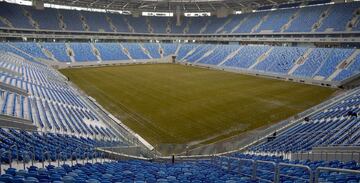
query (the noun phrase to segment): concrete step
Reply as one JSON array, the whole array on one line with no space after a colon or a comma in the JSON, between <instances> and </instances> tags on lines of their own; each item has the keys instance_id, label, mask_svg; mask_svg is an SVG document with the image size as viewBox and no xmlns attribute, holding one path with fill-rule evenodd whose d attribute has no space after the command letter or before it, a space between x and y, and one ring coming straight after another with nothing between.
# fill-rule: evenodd
<instances>
[{"instance_id":1,"label":"concrete step","mask_svg":"<svg viewBox=\"0 0 360 183\"><path fill-rule=\"evenodd\" d=\"M267 57L271 52L274 48L275 47L271 47L271 48L257 59L255 63L248 68L248 70L251 70L252 69L258 64L267 58Z\"/></svg>"}]
</instances>

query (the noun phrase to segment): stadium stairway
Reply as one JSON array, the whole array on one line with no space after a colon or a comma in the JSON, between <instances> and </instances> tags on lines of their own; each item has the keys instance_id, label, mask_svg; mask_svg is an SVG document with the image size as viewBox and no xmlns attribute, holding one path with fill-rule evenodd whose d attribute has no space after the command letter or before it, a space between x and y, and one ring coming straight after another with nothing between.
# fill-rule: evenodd
<instances>
[{"instance_id":1,"label":"stadium stairway","mask_svg":"<svg viewBox=\"0 0 360 183\"><path fill-rule=\"evenodd\" d=\"M257 59L255 63L251 65L248 69L250 70L254 68L260 63L266 59L274 48L275 47L272 47L269 49L263 54L259 57Z\"/></svg>"},{"instance_id":2,"label":"stadium stairway","mask_svg":"<svg viewBox=\"0 0 360 183\"><path fill-rule=\"evenodd\" d=\"M360 9L358 9L354 11L352 19L349 21L346 27L346 31L352 31L355 26L356 28L356 25L360 16L360 14L358 13L360 10Z\"/></svg>"},{"instance_id":3,"label":"stadium stairway","mask_svg":"<svg viewBox=\"0 0 360 183\"><path fill-rule=\"evenodd\" d=\"M294 20L298 18L300 13L300 9L298 10L292 15L290 19L286 24L282 26L280 32L285 32L291 25Z\"/></svg>"},{"instance_id":4,"label":"stadium stairway","mask_svg":"<svg viewBox=\"0 0 360 183\"><path fill-rule=\"evenodd\" d=\"M355 50L349 57L348 57L341 62L340 62L336 68L336 69L327 79L327 81L331 81L339 75L347 66L351 64L360 53L360 49Z\"/></svg>"},{"instance_id":5,"label":"stadium stairway","mask_svg":"<svg viewBox=\"0 0 360 183\"><path fill-rule=\"evenodd\" d=\"M21 8L21 9L26 17L27 17L30 24L31 25L36 29L39 30L39 23L34 20L31 15L31 13L30 13L25 9Z\"/></svg>"},{"instance_id":6,"label":"stadium stairway","mask_svg":"<svg viewBox=\"0 0 360 183\"><path fill-rule=\"evenodd\" d=\"M110 29L114 32L118 32L118 31L111 18L107 15L105 15L106 20L109 25L110 25Z\"/></svg>"},{"instance_id":7,"label":"stadium stairway","mask_svg":"<svg viewBox=\"0 0 360 183\"><path fill-rule=\"evenodd\" d=\"M230 33L235 33L244 23L248 21L248 16L245 17L240 21L239 22L236 26L232 28Z\"/></svg>"},{"instance_id":8,"label":"stadium stairway","mask_svg":"<svg viewBox=\"0 0 360 183\"><path fill-rule=\"evenodd\" d=\"M231 22L232 21L232 17L231 17L225 21L223 25L218 28L215 32L216 34L220 34L223 33L225 26Z\"/></svg>"},{"instance_id":9,"label":"stadium stairway","mask_svg":"<svg viewBox=\"0 0 360 183\"><path fill-rule=\"evenodd\" d=\"M269 18L269 13L267 14L261 18L261 20L251 29L251 33L255 33L257 30L258 32L258 30L263 23L264 22Z\"/></svg>"},{"instance_id":10,"label":"stadium stairway","mask_svg":"<svg viewBox=\"0 0 360 183\"><path fill-rule=\"evenodd\" d=\"M66 29L66 25L64 21L64 18L59 11L56 12L57 18L58 16L60 30L61 30L65 31Z\"/></svg>"},{"instance_id":11,"label":"stadium stairway","mask_svg":"<svg viewBox=\"0 0 360 183\"><path fill-rule=\"evenodd\" d=\"M120 43L118 43L122 49L122 50L127 56L130 60L134 60L133 59L131 55L128 50L129 49L127 49Z\"/></svg>"},{"instance_id":12,"label":"stadium stairway","mask_svg":"<svg viewBox=\"0 0 360 183\"><path fill-rule=\"evenodd\" d=\"M330 6L326 8L326 9L321 15L318 21L313 25L311 33L312 32L316 32L318 28L319 29L321 26L323 21L330 15L330 11L332 7Z\"/></svg>"},{"instance_id":13,"label":"stadium stairway","mask_svg":"<svg viewBox=\"0 0 360 183\"><path fill-rule=\"evenodd\" d=\"M65 54L68 54L70 58L71 62L76 62L75 58L75 54L73 50L69 44L70 43L64 43L66 47L66 51L67 53Z\"/></svg>"},{"instance_id":14,"label":"stadium stairway","mask_svg":"<svg viewBox=\"0 0 360 183\"><path fill-rule=\"evenodd\" d=\"M139 46L144 54L148 56L149 59L153 59L153 58L148 50L144 48L145 47L141 44L139 44Z\"/></svg>"},{"instance_id":15,"label":"stadium stairway","mask_svg":"<svg viewBox=\"0 0 360 183\"><path fill-rule=\"evenodd\" d=\"M230 59L237 55L241 50L241 49L245 47L241 47L239 48L230 54L222 61L218 64L217 65L217 66L221 66L225 63Z\"/></svg>"},{"instance_id":16,"label":"stadium stairway","mask_svg":"<svg viewBox=\"0 0 360 183\"><path fill-rule=\"evenodd\" d=\"M82 25L83 30L85 31L89 31L90 29L90 28L87 22L85 21L87 21L85 17L85 16L82 15L81 12L79 14L81 23Z\"/></svg>"},{"instance_id":17,"label":"stadium stairway","mask_svg":"<svg viewBox=\"0 0 360 183\"><path fill-rule=\"evenodd\" d=\"M215 47L211 48L207 51L200 57L196 60L192 62L195 64L197 63L204 58L205 58L213 53L218 46L213 46Z\"/></svg>"},{"instance_id":18,"label":"stadium stairway","mask_svg":"<svg viewBox=\"0 0 360 183\"><path fill-rule=\"evenodd\" d=\"M103 60L101 56L101 54L97 48L95 47L93 43L90 43L92 50L93 53L96 57L99 62L102 62Z\"/></svg>"},{"instance_id":19,"label":"stadium stairway","mask_svg":"<svg viewBox=\"0 0 360 183\"><path fill-rule=\"evenodd\" d=\"M289 70L288 75L292 75L296 70L299 67L304 64L304 63L307 59L308 57L314 49L315 48L309 48L295 63L295 65Z\"/></svg>"},{"instance_id":20,"label":"stadium stairway","mask_svg":"<svg viewBox=\"0 0 360 183\"><path fill-rule=\"evenodd\" d=\"M36 43L36 45L40 48L44 55L51 59L51 60L55 61L59 62L58 61L52 53L43 47L40 43Z\"/></svg>"}]
</instances>

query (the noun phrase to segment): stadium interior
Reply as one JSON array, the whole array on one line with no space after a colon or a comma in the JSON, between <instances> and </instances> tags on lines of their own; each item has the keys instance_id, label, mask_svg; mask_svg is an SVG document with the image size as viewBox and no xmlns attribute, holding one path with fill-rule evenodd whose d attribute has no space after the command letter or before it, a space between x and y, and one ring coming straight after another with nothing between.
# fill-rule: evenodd
<instances>
[{"instance_id":1,"label":"stadium interior","mask_svg":"<svg viewBox=\"0 0 360 183\"><path fill-rule=\"evenodd\" d=\"M259 182L360 183L360 1L352 0L0 0L0 183L25 183L48 182L60 183L159 182L200 182L248 183Z\"/></svg>"}]
</instances>

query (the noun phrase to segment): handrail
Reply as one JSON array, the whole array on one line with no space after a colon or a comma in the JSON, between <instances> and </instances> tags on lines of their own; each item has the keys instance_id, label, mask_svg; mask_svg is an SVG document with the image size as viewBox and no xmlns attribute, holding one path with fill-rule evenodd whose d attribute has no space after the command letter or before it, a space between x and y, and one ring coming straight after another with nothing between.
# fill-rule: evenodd
<instances>
[{"instance_id":1,"label":"handrail","mask_svg":"<svg viewBox=\"0 0 360 183\"><path fill-rule=\"evenodd\" d=\"M29 152L25 151L23 153L23 167L24 171L26 168L26 164L31 158L29 154L31 154Z\"/></svg>"},{"instance_id":2,"label":"handrail","mask_svg":"<svg viewBox=\"0 0 360 183\"><path fill-rule=\"evenodd\" d=\"M252 180L257 180L257 179L268 182L273 182L277 183L280 182L280 176L293 177L291 178L298 179L309 182L309 183L313 183L314 175L313 177L313 172L309 166L297 164L279 163L274 162L272 161L256 160L241 158L222 156L217 156L215 157L214 158L213 163L218 166L217 159L220 159L220 167L222 168L223 163L221 163L222 158L226 161L222 161L226 163L227 163L227 167L226 167L228 171L231 171L231 167L230 160L235 160L239 161L238 173L243 175L251 177ZM281 175L280 171L281 167L287 167L296 167L306 169L309 174L309 180L304 179L300 177L294 177L286 175ZM265 163L270 164L274 167L274 172L273 170L274 176L274 180L266 180L261 178L257 176L257 171L267 171L265 170L259 170L257 165L261 163ZM241 173L241 166L242 168L241 162L245 162L243 161L251 162L252 167L248 167L251 169L251 175ZM268 171L266 172L270 172L272 171Z\"/></svg>"},{"instance_id":3,"label":"handrail","mask_svg":"<svg viewBox=\"0 0 360 183\"><path fill-rule=\"evenodd\" d=\"M65 161L63 157L64 156L64 152L60 152L57 154L58 166L60 166L60 161L63 160L65 165Z\"/></svg>"},{"instance_id":4,"label":"handrail","mask_svg":"<svg viewBox=\"0 0 360 183\"><path fill-rule=\"evenodd\" d=\"M82 159L83 157L83 164L85 164L85 158L88 163L88 154L90 153L84 152L83 155Z\"/></svg>"},{"instance_id":5,"label":"handrail","mask_svg":"<svg viewBox=\"0 0 360 183\"><path fill-rule=\"evenodd\" d=\"M295 167L302 168L308 171L309 175L309 179L308 182L311 183L313 182L313 172L309 166L297 164L282 163L278 163L277 171L276 176L277 174L276 181L278 182L280 181L280 177L281 175L280 171L281 167ZM305 180L306 182L306 180L299 177L298 179ZM285 176L287 175L282 175Z\"/></svg>"},{"instance_id":6,"label":"handrail","mask_svg":"<svg viewBox=\"0 0 360 183\"><path fill-rule=\"evenodd\" d=\"M73 167L73 159L75 156L76 164L77 162L77 153L75 152L74 151L71 155L71 164Z\"/></svg>"},{"instance_id":7,"label":"handrail","mask_svg":"<svg viewBox=\"0 0 360 183\"><path fill-rule=\"evenodd\" d=\"M255 180L257 177L256 167L257 168L259 163L267 164L271 164L273 166L274 172L273 171L274 176L272 181L267 180L259 178L260 180L265 181L272 182L276 182L277 178L278 163L277 165L275 162L271 161L255 160L254 163L255 170L253 172ZM265 170L258 170L261 171L267 171Z\"/></svg>"},{"instance_id":8,"label":"handrail","mask_svg":"<svg viewBox=\"0 0 360 183\"><path fill-rule=\"evenodd\" d=\"M1 159L5 154L6 156L6 152L7 153L11 154L11 152L9 149L8 151L4 151L1 153L0 162L0 176L2 173L2 169L1 166L2 168L2 163ZM11 169L11 161L9 158L9 166Z\"/></svg>"},{"instance_id":9,"label":"handrail","mask_svg":"<svg viewBox=\"0 0 360 183\"><path fill-rule=\"evenodd\" d=\"M92 155L92 159L91 157L92 163L94 163L94 158L97 164L96 152L94 152L90 155Z\"/></svg>"},{"instance_id":10,"label":"handrail","mask_svg":"<svg viewBox=\"0 0 360 183\"><path fill-rule=\"evenodd\" d=\"M43 160L42 158L42 168L46 167L45 166L45 162L47 159L48 157L49 162L49 166L50 164L51 158L49 158L50 152L49 151L45 151L45 153L43 150L42 156Z\"/></svg>"},{"instance_id":11,"label":"handrail","mask_svg":"<svg viewBox=\"0 0 360 183\"><path fill-rule=\"evenodd\" d=\"M35 146L30 146L30 148L32 151L31 150L32 154L31 152L32 156L31 159L32 163L31 161L32 166L34 166L35 156Z\"/></svg>"},{"instance_id":12,"label":"handrail","mask_svg":"<svg viewBox=\"0 0 360 183\"><path fill-rule=\"evenodd\" d=\"M315 183L318 183L319 181L320 172L323 171L341 172L344 173L359 174L360 174L360 171L358 170L342 169L336 168L322 167L318 167L315 171Z\"/></svg>"},{"instance_id":13,"label":"handrail","mask_svg":"<svg viewBox=\"0 0 360 183\"><path fill-rule=\"evenodd\" d=\"M15 146L16 150L16 159L18 164L19 162L19 150L17 144L13 144L15 145L10 146L9 150L12 151L12 150Z\"/></svg>"},{"instance_id":14,"label":"handrail","mask_svg":"<svg viewBox=\"0 0 360 183\"><path fill-rule=\"evenodd\" d=\"M250 159L240 158L224 156L214 156L214 161L215 165L220 166L218 165L217 165L216 160L219 159L226 159L228 161L227 165L228 165L227 169L229 172L231 168L230 165L230 160L235 160L239 161L238 173L241 174L251 177L253 180L256 179L256 177L255 179L256 173L253 171L256 170L255 164L255 160ZM252 166L252 173L251 175L243 174L241 171L241 163L243 162L250 162ZM222 166L222 162L220 165Z\"/></svg>"}]
</instances>

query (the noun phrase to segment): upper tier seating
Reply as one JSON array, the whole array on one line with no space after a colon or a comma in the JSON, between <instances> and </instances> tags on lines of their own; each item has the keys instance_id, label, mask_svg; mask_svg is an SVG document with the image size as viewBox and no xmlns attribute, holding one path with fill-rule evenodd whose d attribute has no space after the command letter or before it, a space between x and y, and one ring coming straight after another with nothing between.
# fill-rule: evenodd
<instances>
[{"instance_id":1,"label":"upper tier seating","mask_svg":"<svg viewBox=\"0 0 360 183\"><path fill-rule=\"evenodd\" d=\"M231 15L226 18L206 17L188 17L182 18L180 24L176 25L176 18L160 17L135 17L128 15L123 15L108 13L89 12L69 10L46 9L43 11L39 10L35 10L31 7L27 7L1 2L0 16L9 22L15 28L20 28L35 29L38 24L40 29L61 30L60 26L61 18L65 25L65 30L72 31L83 31L114 32L114 28L118 32L133 33L181 34L185 33L190 34L213 34L217 32L221 34L238 33L251 33L292 32L329 32L346 31L349 23L360 7L360 2L355 2L342 4L328 5L323 5L311 7L283 9L272 11L263 11L238 15ZM0 21L0 26L5 27L11 26ZM357 23L352 30L354 31L358 30L359 23ZM35 22L34 26L30 21L31 17Z\"/></svg>"},{"instance_id":2,"label":"upper tier seating","mask_svg":"<svg viewBox=\"0 0 360 183\"><path fill-rule=\"evenodd\" d=\"M289 32L311 32L314 25L318 22L321 15L328 7L329 6L315 6L317 7L312 7L304 8L300 9L298 14L295 18L291 23L289 27L284 31Z\"/></svg>"},{"instance_id":3,"label":"upper tier seating","mask_svg":"<svg viewBox=\"0 0 360 183\"><path fill-rule=\"evenodd\" d=\"M107 15L110 19L112 23L115 27L116 28L116 32L131 32L129 31L129 27L128 25L124 19L124 16L119 16L115 14L107 14Z\"/></svg>"},{"instance_id":4,"label":"upper tier seating","mask_svg":"<svg viewBox=\"0 0 360 183\"><path fill-rule=\"evenodd\" d=\"M35 28L31 25L29 19L23 14L25 13L22 6L12 5L14 4L9 4L4 2L0 2L0 16L7 19L11 24L12 26L16 28L29 29L33 29Z\"/></svg>"},{"instance_id":5,"label":"upper tier seating","mask_svg":"<svg viewBox=\"0 0 360 183\"><path fill-rule=\"evenodd\" d=\"M128 22L131 26L134 29L135 33L149 33L149 29L147 21L147 17L143 17L135 18L131 16L127 16L124 18L126 18Z\"/></svg>"},{"instance_id":6,"label":"upper tier seating","mask_svg":"<svg viewBox=\"0 0 360 183\"><path fill-rule=\"evenodd\" d=\"M259 28L255 31L258 32L281 32L281 28L287 23L288 23L292 15L293 17L294 13L294 10L290 9L286 9L286 10L273 11L268 14L268 18L260 24Z\"/></svg>"},{"instance_id":7,"label":"upper tier seating","mask_svg":"<svg viewBox=\"0 0 360 183\"><path fill-rule=\"evenodd\" d=\"M82 11L81 14L84 17L85 21L89 27L90 32L91 31L100 32L113 32L110 27L110 25L107 20L106 18L106 14L103 13L93 12Z\"/></svg>"},{"instance_id":8,"label":"upper tier seating","mask_svg":"<svg viewBox=\"0 0 360 183\"><path fill-rule=\"evenodd\" d=\"M223 31L220 31L221 34L232 33L235 28L240 25L242 21L246 20L248 14L242 14L238 15L229 15L229 19L230 19L228 23L226 24L224 24L224 26L222 30Z\"/></svg>"},{"instance_id":9,"label":"upper tier seating","mask_svg":"<svg viewBox=\"0 0 360 183\"><path fill-rule=\"evenodd\" d=\"M65 25L65 29L69 31L84 31L83 24L80 17L79 11L63 10L58 10L60 16L62 16L62 19Z\"/></svg>"},{"instance_id":10,"label":"upper tier seating","mask_svg":"<svg viewBox=\"0 0 360 183\"><path fill-rule=\"evenodd\" d=\"M325 18L321 24L321 25L317 31L320 32L324 32L331 31L329 32L336 31L345 31L348 23L351 19L353 16L355 10L359 8L359 3L352 3L348 4L339 4L331 6L330 10L329 11L329 15Z\"/></svg>"},{"instance_id":11,"label":"upper tier seating","mask_svg":"<svg viewBox=\"0 0 360 183\"><path fill-rule=\"evenodd\" d=\"M247 14L244 21L233 33L252 33L256 25L260 24L262 19L264 19L268 12L261 12L257 13ZM259 29L258 31L260 31Z\"/></svg>"},{"instance_id":12,"label":"upper tier seating","mask_svg":"<svg viewBox=\"0 0 360 183\"><path fill-rule=\"evenodd\" d=\"M171 23L171 33L174 34L184 34L185 27L188 25L191 18L188 18L186 17L181 19L181 24L179 25L176 24L176 19L174 18L172 18Z\"/></svg>"},{"instance_id":13,"label":"upper tier seating","mask_svg":"<svg viewBox=\"0 0 360 183\"><path fill-rule=\"evenodd\" d=\"M39 25L39 29L57 30L60 29L58 16L58 12L55 10L48 8L43 9L45 10L38 10L31 7L25 7L24 5L24 9L29 12L29 13L34 21ZM45 15L47 16L44 16Z\"/></svg>"},{"instance_id":14,"label":"upper tier seating","mask_svg":"<svg viewBox=\"0 0 360 183\"><path fill-rule=\"evenodd\" d=\"M209 17L194 17L196 18L191 18L190 21L191 21L189 29L190 30L186 33L191 34L199 34L202 28L204 28L207 22L208 18Z\"/></svg>"},{"instance_id":15,"label":"upper tier seating","mask_svg":"<svg viewBox=\"0 0 360 183\"><path fill-rule=\"evenodd\" d=\"M209 23L206 28L204 32L201 33L209 33L213 34L218 32L216 31L221 28L228 19L227 18L223 18L209 17Z\"/></svg>"},{"instance_id":16,"label":"upper tier seating","mask_svg":"<svg viewBox=\"0 0 360 183\"><path fill-rule=\"evenodd\" d=\"M167 33L167 30L166 32L168 25L168 24L170 20L170 18L166 17L150 17L148 18L152 29L153 34L154 33Z\"/></svg>"}]
</instances>

